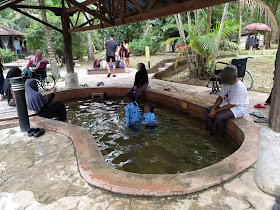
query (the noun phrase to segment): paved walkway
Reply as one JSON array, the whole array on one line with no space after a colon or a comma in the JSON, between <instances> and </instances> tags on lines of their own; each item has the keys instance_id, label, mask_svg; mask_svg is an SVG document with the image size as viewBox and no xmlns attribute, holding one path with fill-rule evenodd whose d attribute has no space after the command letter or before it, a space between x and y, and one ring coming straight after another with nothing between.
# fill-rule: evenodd
<instances>
[{"instance_id":1,"label":"paved walkway","mask_svg":"<svg viewBox=\"0 0 280 210\"><path fill-rule=\"evenodd\" d=\"M21 133L18 128L9 128L11 129L0 130L1 141L0 142L0 170L1 174L0 183L0 209L78 209L111 209L115 210L132 209L181 209L204 210L222 209L227 210L233 209L238 210L250 210L254 209L261 210L271 209L276 199L259 190L254 181L255 168L253 167L241 175L226 183L199 193L183 196L163 197L165 198L130 196L114 194L89 185L81 177L78 170L75 154L74 146L71 140L64 136L53 132L48 132L40 138L28 137L25 133Z\"/></svg>"},{"instance_id":2,"label":"paved walkway","mask_svg":"<svg viewBox=\"0 0 280 210\"><path fill-rule=\"evenodd\" d=\"M216 209L226 209L247 210L251 209L264 210L272 209L275 199L259 190L254 181L255 166L254 166L239 176L225 183L202 192L184 196L165 197L163 198L130 196L114 194L91 186L82 179L79 173L75 156L75 152L73 144L70 139L60 134L48 132L43 136L39 138L28 137L25 133L21 133L18 128L9 128L11 129L0 130L0 174L0 209L117 209L195 209L199 210ZM161 90L166 87L171 87L173 93L180 94L185 94L192 97L213 102L217 96L209 94L211 90L204 87L197 87L186 85L151 79L150 84L151 88ZM123 74L119 74L117 78L107 78L106 75L87 75L85 71L78 69L79 75L79 79L81 84L87 83L90 87L95 87L98 81L102 81L108 86L115 86L130 87L133 83L135 70L129 69L127 73ZM251 106L256 103L263 102L269 94L253 92L249 92ZM58 86L59 90L64 89L64 83L59 81ZM268 117L268 108L262 111L263 115ZM0 111L7 105L0 103ZM252 119L249 115L245 118Z\"/></svg>"}]
</instances>

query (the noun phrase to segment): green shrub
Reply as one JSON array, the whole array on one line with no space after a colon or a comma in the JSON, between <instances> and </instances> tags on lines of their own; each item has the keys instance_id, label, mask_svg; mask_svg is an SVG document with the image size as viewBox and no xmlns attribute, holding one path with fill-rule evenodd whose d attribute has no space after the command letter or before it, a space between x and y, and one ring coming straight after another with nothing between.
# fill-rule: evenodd
<instances>
[{"instance_id":1,"label":"green shrub","mask_svg":"<svg viewBox=\"0 0 280 210\"><path fill-rule=\"evenodd\" d=\"M135 39L131 42L129 44L129 48L131 52L132 53L136 55L145 55L145 47L148 46L150 47L150 54L153 55L157 53L160 48L161 44L161 43L158 42L157 37L153 36L148 36L142 39Z\"/></svg>"},{"instance_id":2,"label":"green shrub","mask_svg":"<svg viewBox=\"0 0 280 210\"><path fill-rule=\"evenodd\" d=\"M5 63L3 62L7 63L13 61L14 52L13 54L12 50L5 50L0 48L0 52L2 55L2 62Z\"/></svg>"}]
</instances>

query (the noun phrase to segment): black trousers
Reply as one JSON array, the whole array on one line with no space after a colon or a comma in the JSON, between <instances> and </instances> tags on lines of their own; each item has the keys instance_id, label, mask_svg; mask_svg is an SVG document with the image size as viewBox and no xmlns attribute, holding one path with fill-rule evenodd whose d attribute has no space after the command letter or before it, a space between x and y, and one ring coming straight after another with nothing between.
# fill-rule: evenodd
<instances>
[{"instance_id":1,"label":"black trousers","mask_svg":"<svg viewBox=\"0 0 280 210\"><path fill-rule=\"evenodd\" d=\"M66 112L66 108L64 104L57 102L53 102L55 103L52 103L43 107L38 114L40 116L45 118L49 118L50 119L56 117L60 119L58 120L65 121L67 119Z\"/></svg>"}]
</instances>

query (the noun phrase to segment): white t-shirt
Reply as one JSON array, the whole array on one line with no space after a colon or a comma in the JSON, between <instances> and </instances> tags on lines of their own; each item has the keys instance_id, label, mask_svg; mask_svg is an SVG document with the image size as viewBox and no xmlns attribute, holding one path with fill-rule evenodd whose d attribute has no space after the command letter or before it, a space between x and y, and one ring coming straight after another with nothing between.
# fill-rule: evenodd
<instances>
[{"instance_id":1,"label":"white t-shirt","mask_svg":"<svg viewBox=\"0 0 280 210\"><path fill-rule=\"evenodd\" d=\"M246 86L240 80L233 85L223 85L221 90L220 95L223 99L222 104L221 102L220 107L223 107L229 104L235 105L234 107L230 109L233 113L235 118L242 117L245 115L248 108L249 104L248 92Z\"/></svg>"}]
</instances>

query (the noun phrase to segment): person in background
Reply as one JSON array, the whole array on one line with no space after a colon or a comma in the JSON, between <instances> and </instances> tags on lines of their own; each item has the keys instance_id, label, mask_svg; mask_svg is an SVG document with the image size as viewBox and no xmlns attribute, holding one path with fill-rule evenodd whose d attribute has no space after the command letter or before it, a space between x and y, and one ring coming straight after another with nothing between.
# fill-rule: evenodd
<instances>
[{"instance_id":1,"label":"person in background","mask_svg":"<svg viewBox=\"0 0 280 210\"><path fill-rule=\"evenodd\" d=\"M128 93L127 93L125 97L125 100L127 104L125 107L125 114L126 124L127 126L132 128L138 123L141 121L141 117L138 105L133 99L133 95Z\"/></svg>"},{"instance_id":2,"label":"person in background","mask_svg":"<svg viewBox=\"0 0 280 210\"><path fill-rule=\"evenodd\" d=\"M249 50L249 46L250 40L251 38L249 33L248 35L245 42L245 50Z\"/></svg>"},{"instance_id":3,"label":"person in background","mask_svg":"<svg viewBox=\"0 0 280 210\"><path fill-rule=\"evenodd\" d=\"M5 78L4 80L3 70L4 72L4 67L2 63L2 55L0 52L0 101L4 100L4 89L3 89Z\"/></svg>"},{"instance_id":4,"label":"person in background","mask_svg":"<svg viewBox=\"0 0 280 210\"><path fill-rule=\"evenodd\" d=\"M38 50L35 51L35 56L29 60L28 66L26 67L32 71L32 77L35 77L37 72L37 74L41 74L43 77L46 73L47 64L47 60L46 59L42 57L42 51L38 49Z\"/></svg>"},{"instance_id":5,"label":"person in background","mask_svg":"<svg viewBox=\"0 0 280 210\"><path fill-rule=\"evenodd\" d=\"M123 43L120 43L119 49L120 59L124 61L124 48Z\"/></svg>"},{"instance_id":6,"label":"person in background","mask_svg":"<svg viewBox=\"0 0 280 210\"><path fill-rule=\"evenodd\" d=\"M138 70L135 76L135 80L134 85L128 92L129 94L133 94L135 97L135 101L138 101L143 92L145 91L149 84L147 71L145 65L143 63L139 63L137 67Z\"/></svg>"},{"instance_id":7,"label":"person in background","mask_svg":"<svg viewBox=\"0 0 280 210\"><path fill-rule=\"evenodd\" d=\"M155 118L154 111L154 105L151 103L145 103L144 108L144 113L142 117L142 125L143 123L146 127L147 128L154 128L157 124L157 122Z\"/></svg>"},{"instance_id":8,"label":"person in background","mask_svg":"<svg viewBox=\"0 0 280 210\"><path fill-rule=\"evenodd\" d=\"M18 67L14 67L10 69L7 74L6 79L4 83L4 91L7 98L7 103L8 101L9 106L16 106L14 93L11 87L11 85L10 78L17 77L21 77L22 73L22 72Z\"/></svg>"},{"instance_id":9,"label":"person in background","mask_svg":"<svg viewBox=\"0 0 280 210\"><path fill-rule=\"evenodd\" d=\"M66 114L66 108L64 104L57 102L53 103L52 100L54 99L57 89L56 87L51 90L51 95L47 98L45 98L42 94L38 92L38 88L37 81L34 79L27 79L25 83L25 96L26 98L27 108L36 112L36 114L42 117L51 119L52 118L57 118L62 121L64 121L67 119Z\"/></svg>"},{"instance_id":10,"label":"person in background","mask_svg":"<svg viewBox=\"0 0 280 210\"><path fill-rule=\"evenodd\" d=\"M124 57L125 67L129 68L130 66L129 58L130 56L130 52L127 41L126 40L126 39L123 40L124 52Z\"/></svg>"},{"instance_id":11,"label":"person in background","mask_svg":"<svg viewBox=\"0 0 280 210\"><path fill-rule=\"evenodd\" d=\"M104 45L104 49L106 49L106 55L107 67L108 73L107 77L109 77L111 76L110 65L110 61L112 61L113 65L113 77L116 77L115 72L116 67L115 58L115 52L117 51L118 45L116 41L114 41L114 34L110 34L110 39L106 41Z\"/></svg>"},{"instance_id":12,"label":"person in background","mask_svg":"<svg viewBox=\"0 0 280 210\"><path fill-rule=\"evenodd\" d=\"M221 90L220 95L213 106L206 109L204 113L205 127L208 132L212 135L216 134L224 129L228 119L233 118L237 118L242 117L245 115L249 105L249 101L247 89L245 85L238 79L238 75L236 66L230 65L225 67L222 71L222 81L223 85Z\"/></svg>"},{"instance_id":13,"label":"person in background","mask_svg":"<svg viewBox=\"0 0 280 210\"><path fill-rule=\"evenodd\" d=\"M257 36L255 36L255 46L253 46L257 49L259 49L259 38L258 40Z\"/></svg>"}]
</instances>

